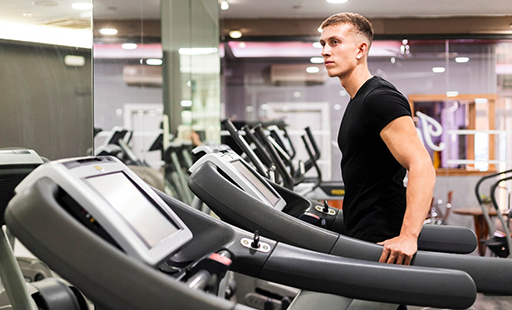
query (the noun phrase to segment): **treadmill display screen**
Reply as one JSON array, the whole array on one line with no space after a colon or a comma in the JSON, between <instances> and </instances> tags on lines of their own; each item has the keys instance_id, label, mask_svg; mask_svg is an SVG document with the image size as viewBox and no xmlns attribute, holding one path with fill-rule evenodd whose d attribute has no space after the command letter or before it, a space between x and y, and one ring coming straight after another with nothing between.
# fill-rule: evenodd
<instances>
[{"instance_id":1,"label":"treadmill display screen","mask_svg":"<svg viewBox=\"0 0 512 310\"><path fill-rule=\"evenodd\" d=\"M252 172L241 162L238 160L231 162L231 163L250 183L254 185L263 196L269 201L272 206L274 206L280 201L280 197L273 193L271 189L270 189Z\"/></svg>"},{"instance_id":2,"label":"treadmill display screen","mask_svg":"<svg viewBox=\"0 0 512 310\"><path fill-rule=\"evenodd\" d=\"M121 216L148 247L152 248L159 243L175 233L180 229L152 203L129 179L125 174L121 172L86 178L87 182L103 196L108 202Z\"/></svg>"}]
</instances>

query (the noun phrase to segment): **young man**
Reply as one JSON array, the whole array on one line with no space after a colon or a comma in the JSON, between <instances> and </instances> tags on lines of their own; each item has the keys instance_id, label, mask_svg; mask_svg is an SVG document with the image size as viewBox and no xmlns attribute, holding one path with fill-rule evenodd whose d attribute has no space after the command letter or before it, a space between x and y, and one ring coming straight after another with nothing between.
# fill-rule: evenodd
<instances>
[{"instance_id":1,"label":"young man","mask_svg":"<svg viewBox=\"0 0 512 310\"><path fill-rule=\"evenodd\" d=\"M367 65L368 54L373 38L373 28L369 21L361 15L350 13L333 14L320 25L323 30L320 40L325 66L330 77L338 77L342 85L351 97L341 124L338 139L339 147L343 154L341 168L346 191L343 208L346 234L359 239L383 244L383 251L379 261L389 263L409 265L413 256L417 251L417 240L429 208L435 182L435 172L430 157L417 135L408 101L393 85L379 77L372 76ZM408 184L406 189L402 183L408 170Z\"/></svg>"}]
</instances>

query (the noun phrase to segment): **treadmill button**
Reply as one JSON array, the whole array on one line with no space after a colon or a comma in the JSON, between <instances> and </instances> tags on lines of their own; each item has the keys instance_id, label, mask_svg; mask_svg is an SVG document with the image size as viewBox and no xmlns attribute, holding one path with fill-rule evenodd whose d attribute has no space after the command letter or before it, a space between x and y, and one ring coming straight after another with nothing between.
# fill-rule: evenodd
<instances>
[{"instance_id":1,"label":"treadmill button","mask_svg":"<svg viewBox=\"0 0 512 310\"><path fill-rule=\"evenodd\" d=\"M266 253L270 252L271 248L272 247L268 244L260 241L258 244L258 247L256 248L252 246L253 242L253 240L249 238L242 238L240 242L242 246L246 247L247 248L265 253Z\"/></svg>"}]
</instances>

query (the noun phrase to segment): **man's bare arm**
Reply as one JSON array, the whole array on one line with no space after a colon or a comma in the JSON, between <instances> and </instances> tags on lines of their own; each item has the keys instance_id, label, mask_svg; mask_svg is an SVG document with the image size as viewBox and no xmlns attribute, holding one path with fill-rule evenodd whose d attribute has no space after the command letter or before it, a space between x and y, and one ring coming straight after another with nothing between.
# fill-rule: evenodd
<instances>
[{"instance_id":1,"label":"man's bare arm","mask_svg":"<svg viewBox=\"0 0 512 310\"><path fill-rule=\"evenodd\" d=\"M379 244L384 245L383 252L379 261L389 263L409 265L413 256L417 251L417 240L430 206L435 182L435 171L428 153L418 137L416 129L410 116L405 116L396 119L389 123L381 132L381 137L395 158L402 166L408 170L408 181L406 198L407 204L406 210L401 231L399 236L385 241Z\"/></svg>"}]
</instances>

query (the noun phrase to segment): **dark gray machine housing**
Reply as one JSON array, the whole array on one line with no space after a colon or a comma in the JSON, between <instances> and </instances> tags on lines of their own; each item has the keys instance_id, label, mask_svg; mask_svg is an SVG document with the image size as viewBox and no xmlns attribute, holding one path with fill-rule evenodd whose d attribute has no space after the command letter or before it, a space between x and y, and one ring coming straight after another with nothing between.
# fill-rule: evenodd
<instances>
[{"instance_id":1,"label":"dark gray machine housing","mask_svg":"<svg viewBox=\"0 0 512 310\"><path fill-rule=\"evenodd\" d=\"M348 237L307 223L287 214L287 209L302 206L304 211L308 206L307 200L288 190L274 184L271 185L288 201L293 201L293 205L287 205L281 212L253 198L230 180L211 162L206 163L194 169L189 179L189 186L195 194L201 200L223 220L233 225L249 231L258 230L262 235L284 243L320 252L340 256L378 262L382 252L382 246ZM465 271L472 277L476 284L479 292L506 295L512 295L512 264L512 260L505 260L486 257L431 252L427 251L418 251L411 263L416 266L432 267L454 269ZM459 228L435 226L424 226L420 239L427 232L433 232L429 241L439 242L446 238L448 234L460 232L463 240L468 240L468 236L475 239L473 232L466 228ZM448 248L457 246L455 236L449 236L453 242L447 244Z\"/></svg>"},{"instance_id":2,"label":"dark gray machine housing","mask_svg":"<svg viewBox=\"0 0 512 310\"><path fill-rule=\"evenodd\" d=\"M212 253L228 251L231 263L220 264L240 273L308 290L341 295L350 298L433 307L463 309L472 305L476 296L476 289L472 280L466 273L454 270L388 265L328 255L280 243L263 237L254 245L254 235L208 216L162 193L157 192L164 202L183 222L193 234L193 239L183 244L177 252L170 252L165 264L155 268L130 255L121 248L77 219L69 210L69 206L77 206L77 200L52 180L51 173L33 182L12 199L6 212L7 225L20 240L36 255L44 260L52 268L79 288L101 309L244 309L248 308L189 287L183 280L195 276L187 274L206 264ZM137 186L140 191L144 186ZM108 224L103 222L99 226Z\"/></svg>"},{"instance_id":3,"label":"dark gray machine housing","mask_svg":"<svg viewBox=\"0 0 512 310\"><path fill-rule=\"evenodd\" d=\"M248 195L258 199L270 208L309 222L319 224L323 220L324 228L335 233L343 234L343 214L340 210L304 197L297 193L277 184L265 180L237 154L229 148L209 146L201 146L194 149L193 153L203 155L188 169L192 176L189 180L189 185L199 198L205 197L204 203L212 203L213 210L221 215L224 220L234 225L247 229L246 222L253 222L257 225L261 225L263 220L270 225L266 219L267 214L275 214L275 212L267 210L259 210L261 215L251 213L248 209L252 206L245 206L241 203L235 203L231 197L223 200L222 193L211 193L215 198L208 196L208 192L222 188L230 192L231 188L224 186L227 180L241 189ZM418 248L422 250L465 254L473 252L477 246L477 240L473 231L465 227L439 226L424 226L418 241ZM295 231L293 227L278 229L278 235L286 234L285 229L291 234ZM208 182L212 179L218 180L219 184ZM214 169L201 168L205 165L210 165ZM314 237L313 243L319 241ZM290 226L295 223L285 223ZM202 186L209 187L201 190ZM277 200L277 204L270 201ZM216 169L218 174L212 171ZM240 212L240 216L235 215Z\"/></svg>"}]
</instances>

